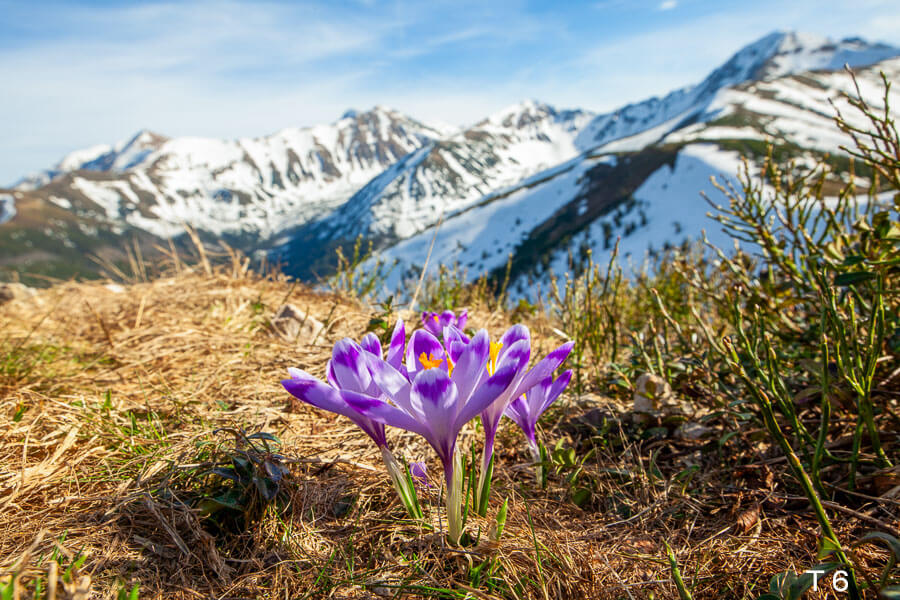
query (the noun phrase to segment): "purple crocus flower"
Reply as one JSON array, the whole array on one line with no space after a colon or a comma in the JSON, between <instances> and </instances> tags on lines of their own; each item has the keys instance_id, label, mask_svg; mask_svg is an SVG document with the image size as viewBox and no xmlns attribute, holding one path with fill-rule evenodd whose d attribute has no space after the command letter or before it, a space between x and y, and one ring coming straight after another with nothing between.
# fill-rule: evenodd
<instances>
[{"instance_id":1,"label":"purple crocus flower","mask_svg":"<svg viewBox=\"0 0 900 600\"><path fill-rule=\"evenodd\" d=\"M461 311L457 317L451 310L446 310L441 313L431 312L423 312L422 317L422 323L426 330L436 337L440 337L443 333L445 328L451 325L461 331L464 330L467 320L467 310Z\"/></svg>"},{"instance_id":2,"label":"purple crocus flower","mask_svg":"<svg viewBox=\"0 0 900 600\"><path fill-rule=\"evenodd\" d=\"M366 417L377 422L401 428L421 435L435 450L442 463L447 487L446 495L449 537L452 543L457 544L462 532L461 502L463 476L460 457L456 449L457 437L463 426L493 403L506 389L524 366L520 355L512 354L500 360L489 376L484 376L490 353L489 337L485 330L479 331L461 351L457 361L447 361L446 352L438 340L425 330L417 330L412 336L406 350L405 374L371 354L366 355L374 382L393 403L366 395L347 396L348 403Z\"/></svg>"},{"instance_id":3,"label":"purple crocus flower","mask_svg":"<svg viewBox=\"0 0 900 600\"><path fill-rule=\"evenodd\" d=\"M409 468L410 474L418 487L432 487L428 481L427 466L424 461L418 461L410 463Z\"/></svg>"},{"instance_id":4,"label":"purple crocus flower","mask_svg":"<svg viewBox=\"0 0 900 600\"><path fill-rule=\"evenodd\" d=\"M301 369L289 368L290 379L283 380L282 385L293 396L316 407L347 417L363 430L377 444L395 489L412 517L421 518L421 511L414 491L409 484L405 470L392 454L387 444L384 424L363 415L349 404L348 398L367 398L380 395L381 391L375 383L368 366L368 357L382 361L382 347L376 335L369 333L357 345L353 340L343 339L335 344L331 358L326 366L328 385ZM402 360L404 341L403 323L398 321L387 355L387 361Z\"/></svg>"},{"instance_id":5,"label":"purple crocus flower","mask_svg":"<svg viewBox=\"0 0 900 600\"><path fill-rule=\"evenodd\" d=\"M513 400L506 409L504 414L518 424L526 436L531 455L535 463L540 463L541 459L540 452L536 438L536 424L542 414L560 395L571 381L572 371L567 369L555 381L550 377L545 378L524 394ZM540 465L538 465L538 479L541 480Z\"/></svg>"},{"instance_id":6,"label":"purple crocus flower","mask_svg":"<svg viewBox=\"0 0 900 600\"><path fill-rule=\"evenodd\" d=\"M333 349L332 358L326 365L326 373L330 386L301 369L287 368L291 378L282 381L283 387L293 396L316 407L345 416L358 425L380 448L387 447L384 425L363 416L348 404L342 392L349 391L364 394L379 394L365 361L363 354L381 358L381 347L376 336L370 333L364 337L360 345L349 339L343 339L336 343Z\"/></svg>"},{"instance_id":7,"label":"purple crocus flower","mask_svg":"<svg viewBox=\"0 0 900 600\"><path fill-rule=\"evenodd\" d=\"M547 355L528 371L523 368L517 373L510 385L480 414L485 433L485 442L479 482L476 492L476 509L479 514L486 514L494 445L499 423L510 402L517 398L548 377L564 362L575 344L567 342ZM508 329L501 338L500 342L491 344L491 361L488 366L488 370L512 356L517 362L527 364L530 357L530 333L526 326L518 324Z\"/></svg>"}]
</instances>

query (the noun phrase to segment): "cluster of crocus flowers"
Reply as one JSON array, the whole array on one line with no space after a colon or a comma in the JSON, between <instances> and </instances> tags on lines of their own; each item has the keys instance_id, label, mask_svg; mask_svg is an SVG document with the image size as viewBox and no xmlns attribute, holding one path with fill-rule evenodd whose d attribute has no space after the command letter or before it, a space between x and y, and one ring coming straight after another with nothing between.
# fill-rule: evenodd
<instances>
[{"instance_id":1,"label":"cluster of crocus flowers","mask_svg":"<svg viewBox=\"0 0 900 600\"><path fill-rule=\"evenodd\" d=\"M572 343L565 344L528 369L531 347L528 329L521 325L512 326L498 341L493 342L484 328L470 337L462 331L467 316L446 311L440 314L426 313L423 317L424 329L414 330L407 345L402 321L396 325L386 357L375 335L368 334L359 345L348 338L337 342L327 368L328 385L299 370L291 370L291 379L283 381L284 388L296 397L313 405L348 417L368 434L379 447L394 485L411 514L419 510L411 474L400 466L388 448L384 432L384 426L397 427L420 435L433 447L442 464L445 478L448 533L452 543L457 544L462 533L463 473L461 454L457 449L457 438L465 424L480 415L485 435L484 452L475 508L481 515L486 513L495 438L500 420L505 413L521 425L531 445L537 419L568 383L571 373L561 375L549 393L540 390L571 351ZM443 344L433 332L439 327Z\"/></svg>"}]
</instances>

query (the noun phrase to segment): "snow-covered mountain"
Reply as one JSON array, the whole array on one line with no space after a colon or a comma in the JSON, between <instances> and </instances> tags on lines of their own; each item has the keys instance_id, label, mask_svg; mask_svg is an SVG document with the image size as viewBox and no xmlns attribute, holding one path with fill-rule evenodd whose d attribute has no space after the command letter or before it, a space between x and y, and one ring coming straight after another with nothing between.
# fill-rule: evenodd
<instances>
[{"instance_id":1,"label":"snow-covered mountain","mask_svg":"<svg viewBox=\"0 0 900 600\"><path fill-rule=\"evenodd\" d=\"M474 278L485 272L503 273L512 256L512 286L519 295L535 296L534 281L546 283L549 272L565 273L572 253L576 259L590 249L594 260L605 265L617 239L621 238L619 252L624 262L639 265L648 252L678 245L705 230L710 241L726 248L731 241L707 215L710 207L700 192L715 200L721 197L709 178L733 178L741 167L741 158L762 159L768 140L800 162L812 162L828 153L835 157L849 141L833 122L835 106L853 126L866 127L865 119L850 107L844 95L856 92L851 78L843 71L817 71L746 83L720 90L709 100L704 119L674 129L655 143L624 152L615 148L641 135L614 141L550 170L538 174L500 198L446 219L436 231L433 227L386 248L379 257L387 263L398 262L386 284L392 291L406 276L417 276L430 248L430 270L441 264L458 266ZM900 57L855 71L860 90L876 111L883 107L881 72L891 80L900 80ZM900 91L892 90L889 101L893 106L900 102Z\"/></svg>"},{"instance_id":2,"label":"snow-covered mountain","mask_svg":"<svg viewBox=\"0 0 900 600\"><path fill-rule=\"evenodd\" d=\"M65 157L53 168L24 179L14 188L0 193L0 249L12 248L38 260L92 246L95 237L110 245L132 234L149 240L181 235L186 223L206 235L221 236L245 250L267 251L292 274L303 276L325 272L336 248L363 236L402 267L394 272L395 279L422 262L432 239L436 239L431 265L458 262L473 275L501 267L511 253L519 285L529 277L562 265L570 250L591 248L602 257L616 237L624 234L623 251L639 258L647 248L678 242L710 224L698 192L708 185L709 175L735 173L740 155L759 153L765 139L774 139L799 156L835 152L844 140L832 123L832 101L850 86L850 78L839 70L845 63L860 70L863 92L877 104L881 94L876 71L880 68L897 79L899 49L854 38L837 41L805 34L774 33L742 49L698 84L604 114L558 109L532 100L516 104L464 129L425 124L386 108L347 113L332 125L287 129L265 137L233 140L168 138L145 130L119 144L82 149Z\"/></svg>"},{"instance_id":3,"label":"snow-covered mountain","mask_svg":"<svg viewBox=\"0 0 900 600\"><path fill-rule=\"evenodd\" d=\"M317 239L351 238L358 235L402 239L431 226L444 214L449 215L507 187L518 183L528 176L578 155L575 139L582 127L593 117L593 113L577 110L559 111L545 104L527 101L509 107L458 133L426 146L386 170L351 197L347 202L315 227Z\"/></svg>"},{"instance_id":4,"label":"snow-covered mountain","mask_svg":"<svg viewBox=\"0 0 900 600\"><path fill-rule=\"evenodd\" d=\"M422 240L431 240L435 223L442 222L438 240L447 240L451 253L433 264L457 260L477 273L492 263L484 254L506 257L538 216L519 214L512 222L492 213L499 205L514 207L556 180L569 182L538 203L542 216L551 208L572 202L594 160L605 166L608 155L639 152L651 146L686 143L699 135L760 139L794 130L819 138L818 150L835 150L839 133L831 122L832 112L826 101L834 93L806 89L802 110L785 110L792 101L772 99L776 91L765 88L767 82L780 81L796 73L865 66L900 54L900 49L850 38L839 42L808 34L773 33L737 52L700 83L605 114L595 115L582 111L558 111L549 106L531 102L511 107L484 121L411 154L379 175L335 211L302 227L276 253L290 265L293 256L311 257L319 249L330 255L335 245L345 244L359 235L368 238L406 265L422 261ZM470 246L479 259L469 256L463 233L485 229L506 230L489 250ZM753 124L745 124L747 131L723 130L726 116L739 120L738 113ZM474 219L474 224L454 231L452 224ZM761 115L753 121L754 108L762 102ZM808 147L812 140L796 139L797 146ZM781 83L784 93L790 93L791 83ZM782 124L768 123L769 119L782 119ZM836 79L849 80L845 74L837 74ZM295 272L302 275L309 274L300 267ZM574 214L578 224L585 216ZM742 88L751 82L758 87Z\"/></svg>"},{"instance_id":5,"label":"snow-covered mountain","mask_svg":"<svg viewBox=\"0 0 900 600\"><path fill-rule=\"evenodd\" d=\"M290 128L265 137L228 140L197 138L169 138L146 131L112 147L97 147L69 154L53 169L21 181L16 192L39 194L52 187L51 203L56 197L83 211L97 211L118 227L135 227L164 238L183 233L185 223L208 233L261 241L315 217L344 202L357 189L410 152L448 134L447 129L426 125L387 108L378 107L366 112L350 111L335 123L308 128Z\"/></svg>"},{"instance_id":6,"label":"snow-covered mountain","mask_svg":"<svg viewBox=\"0 0 900 600\"><path fill-rule=\"evenodd\" d=\"M848 39L837 42L816 35L777 31L741 49L722 65L714 70L699 84L678 89L661 98L653 98L598 116L580 132L577 142L581 148L592 148L608 144L614 140L632 137L640 133L649 133L638 144L655 141L665 133L699 117L712 99L720 90L749 81L768 80L796 73L815 70L839 70L846 64L852 67L867 66L898 55L899 49L882 44L870 44L857 38ZM634 143L618 149L636 149Z\"/></svg>"}]
</instances>

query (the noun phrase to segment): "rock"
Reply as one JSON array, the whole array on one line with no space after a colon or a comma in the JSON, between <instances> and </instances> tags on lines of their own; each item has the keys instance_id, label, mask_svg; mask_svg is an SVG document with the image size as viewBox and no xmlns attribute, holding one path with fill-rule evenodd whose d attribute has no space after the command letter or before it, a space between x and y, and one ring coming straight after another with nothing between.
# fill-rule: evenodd
<instances>
[{"instance_id":1,"label":"rock","mask_svg":"<svg viewBox=\"0 0 900 600\"><path fill-rule=\"evenodd\" d=\"M682 440L690 440L694 441L699 440L709 435L713 432L713 429L696 422L685 422L676 429L674 433L675 437Z\"/></svg>"},{"instance_id":2,"label":"rock","mask_svg":"<svg viewBox=\"0 0 900 600\"><path fill-rule=\"evenodd\" d=\"M295 341L301 338L311 342L317 338L324 328L323 324L314 318L303 313L295 306L291 304L285 304L279 308L275 315L271 320L271 325L275 332L288 341Z\"/></svg>"},{"instance_id":3,"label":"rock","mask_svg":"<svg viewBox=\"0 0 900 600\"><path fill-rule=\"evenodd\" d=\"M666 380L659 376L651 373L643 373L636 381L633 399L633 411L640 413L652 413L660 410L664 404L668 402L672 397L672 392L671 388Z\"/></svg>"},{"instance_id":4,"label":"rock","mask_svg":"<svg viewBox=\"0 0 900 600\"><path fill-rule=\"evenodd\" d=\"M5 283L0 285L0 305L15 300L27 299L32 297L37 293L34 289L20 283Z\"/></svg>"}]
</instances>

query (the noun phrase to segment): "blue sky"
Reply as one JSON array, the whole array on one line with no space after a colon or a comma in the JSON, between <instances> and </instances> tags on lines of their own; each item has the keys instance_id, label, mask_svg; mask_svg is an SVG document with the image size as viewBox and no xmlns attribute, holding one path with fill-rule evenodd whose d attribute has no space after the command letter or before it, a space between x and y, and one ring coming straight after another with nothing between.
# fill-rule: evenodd
<instances>
[{"instance_id":1,"label":"blue sky","mask_svg":"<svg viewBox=\"0 0 900 600\"><path fill-rule=\"evenodd\" d=\"M169 136L188 135L230 137L262 135L287 127L334 121L345 109L387 105L423 120L465 125L522 99L533 98L559 106L605 110L698 81L740 47L776 29L792 29L839 37L854 35L900 45L900 2L879 0L819 1L595 0L591 2L437 1L224 2L0 1L0 183L10 183L23 174L52 165L66 152L95 144L115 142L144 127Z\"/></svg>"}]
</instances>

